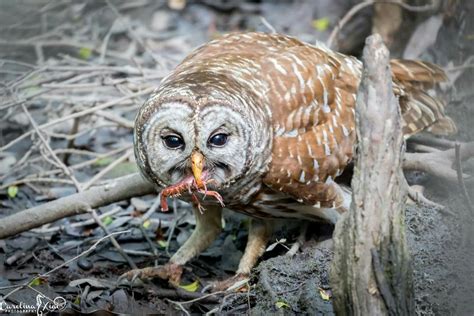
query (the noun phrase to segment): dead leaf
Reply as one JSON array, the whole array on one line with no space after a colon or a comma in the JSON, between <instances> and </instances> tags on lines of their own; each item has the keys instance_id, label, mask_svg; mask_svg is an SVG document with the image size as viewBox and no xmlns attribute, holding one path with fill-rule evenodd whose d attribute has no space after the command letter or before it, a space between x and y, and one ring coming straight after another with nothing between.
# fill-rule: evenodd
<instances>
[{"instance_id":1,"label":"dead leaf","mask_svg":"<svg viewBox=\"0 0 474 316\"><path fill-rule=\"evenodd\" d=\"M270 244L266 249L265 251L268 252L273 250L277 245L282 244L286 242L286 240L287 239L283 238L279 240L278 240L274 243Z\"/></svg>"},{"instance_id":2,"label":"dead leaf","mask_svg":"<svg viewBox=\"0 0 474 316\"><path fill-rule=\"evenodd\" d=\"M103 289L110 289L115 288L115 285L108 281L92 278L82 278L84 279L79 279L71 281L68 286L74 287L85 284L87 284L94 288Z\"/></svg>"}]
</instances>

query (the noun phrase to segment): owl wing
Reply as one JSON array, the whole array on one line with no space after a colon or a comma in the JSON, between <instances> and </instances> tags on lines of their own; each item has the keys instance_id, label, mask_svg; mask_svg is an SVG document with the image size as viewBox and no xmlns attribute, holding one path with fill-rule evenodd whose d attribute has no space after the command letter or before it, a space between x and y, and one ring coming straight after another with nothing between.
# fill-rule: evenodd
<instances>
[{"instance_id":1,"label":"owl wing","mask_svg":"<svg viewBox=\"0 0 474 316\"><path fill-rule=\"evenodd\" d=\"M403 132L406 137L413 135L423 130L439 135L447 135L455 133L457 130L455 123L449 117L445 115L445 103L435 96L426 92L435 87L437 83L448 80L445 74L440 67L431 63L411 60L391 60L391 67L393 75L394 92L398 96L403 120Z\"/></svg>"},{"instance_id":2,"label":"owl wing","mask_svg":"<svg viewBox=\"0 0 474 316\"><path fill-rule=\"evenodd\" d=\"M275 135L270 169L264 180L265 184L271 188L287 194L305 204L327 207L337 207L343 204L342 193L338 185L333 181L344 169L352 158L355 141L355 131L354 111L357 90L361 76L362 63L354 58L324 49L310 46L296 46L267 58L268 62L263 64L262 71L269 86L268 100L272 108ZM391 60L394 94L399 97L403 124L403 133L407 137L423 130L444 135L456 132L456 125L444 112L444 103L426 91L447 78L444 73L438 66L426 62L403 60Z\"/></svg>"},{"instance_id":3,"label":"owl wing","mask_svg":"<svg viewBox=\"0 0 474 316\"><path fill-rule=\"evenodd\" d=\"M273 143L272 160L269 170L264 179L264 183L271 188L288 194L302 203L324 207L337 207L343 202L340 190L333 179L341 174L353 156L353 147L355 142L354 119L355 96L360 78L360 62L354 59L310 46L297 46L267 57L262 65L262 73L269 85L268 101L272 109L272 119L275 137Z\"/></svg>"}]
</instances>

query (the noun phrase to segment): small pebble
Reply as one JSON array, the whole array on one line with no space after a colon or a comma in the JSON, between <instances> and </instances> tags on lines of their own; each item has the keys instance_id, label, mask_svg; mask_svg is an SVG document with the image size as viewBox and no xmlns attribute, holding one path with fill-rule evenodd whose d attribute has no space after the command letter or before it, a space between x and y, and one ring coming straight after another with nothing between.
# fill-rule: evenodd
<instances>
[{"instance_id":1,"label":"small pebble","mask_svg":"<svg viewBox=\"0 0 474 316\"><path fill-rule=\"evenodd\" d=\"M140 198L132 198L131 200L131 204L134 206L137 211L142 212L146 211L151 205L152 203L152 201L146 201Z\"/></svg>"},{"instance_id":2,"label":"small pebble","mask_svg":"<svg viewBox=\"0 0 474 316\"><path fill-rule=\"evenodd\" d=\"M82 269L86 271L92 269L93 265L90 260L89 260L85 258L80 258L77 263L78 266Z\"/></svg>"}]
</instances>

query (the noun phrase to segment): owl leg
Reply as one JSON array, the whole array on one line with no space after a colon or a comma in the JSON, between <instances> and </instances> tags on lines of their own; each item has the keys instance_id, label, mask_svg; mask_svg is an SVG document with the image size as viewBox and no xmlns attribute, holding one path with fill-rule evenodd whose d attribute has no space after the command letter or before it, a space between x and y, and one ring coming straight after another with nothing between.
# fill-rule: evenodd
<instances>
[{"instance_id":1,"label":"owl leg","mask_svg":"<svg viewBox=\"0 0 474 316\"><path fill-rule=\"evenodd\" d=\"M195 229L189 238L170 259L170 263L178 265L183 265L196 256L212 244L212 243L220 233L222 229L222 208L217 206L206 206L206 211L202 213L198 210L194 208L193 210L196 220L196 227Z\"/></svg>"},{"instance_id":2,"label":"owl leg","mask_svg":"<svg viewBox=\"0 0 474 316\"><path fill-rule=\"evenodd\" d=\"M257 261L262 255L265 252L266 246L272 233L272 228L271 223L272 222L254 219L251 220L247 244L243 255L240 261L236 275L228 279L218 282L213 285L213 289L217 291L227 289L239 281L248 278L251 270L255 265Z\"/></svg>"},{"instance_id":3,"label":"owl leg","mask_svg":"<svg viewBox=\"0 0 474 316\"><path fill-rule=\"evenodd\" d=\"M126 279L132 282L138 278L143 280L155 278L157 277L168 281L175 286L179 285L184 266L186 263L205 249L217 238L222 229L221 213L222 209L216 206L210 206L202 213L193 207L193 211L196 219L196 228L188 239L171 258L167 264L163 266L153 267L149 267L142 269L134 269L122 275L119 280Z\"/></svg>"}]
</instances>

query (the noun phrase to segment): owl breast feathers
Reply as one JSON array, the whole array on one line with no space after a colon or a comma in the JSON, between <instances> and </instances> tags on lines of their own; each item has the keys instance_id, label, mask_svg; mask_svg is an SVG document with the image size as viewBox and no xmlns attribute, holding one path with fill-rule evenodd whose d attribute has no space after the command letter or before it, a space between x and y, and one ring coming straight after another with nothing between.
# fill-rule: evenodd
<instances>
[{"instance_id":1,"label":"owl breast feathers","mask_svg":"<svg viewBox=\"0 0 474 316\"><path fill-rule=\"evenodd\" d=\"M228 208L257 217L292 217L335 221L339 213L347 209L350 200L348 192L335 181L352 159L356 140L354 112L356 94L361 77L362 63L355 58L332 51L324 47L316 47L284 35L257 33L238 33L224 36L208 43L195 50L167 77L140 110L136 119L135 142L137 161L144 175L162 189L190 175L190 156L197 151L203 154L205 161L204 169L210 177L216 180L213 189L220 192ZM442 70L435 65L425 62L392 59L393 89L399 100L403 121L403 132L406 137L425 130L438 134L448 134L457 131L454 122L444 114L444 104L426 91L447 78ZM182 140L181 147L171 148L162 142L169 140L170 134ZM214 146L214 135L225 135L226 142L221 146Z\"/></svg>"}]
</instances>

